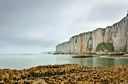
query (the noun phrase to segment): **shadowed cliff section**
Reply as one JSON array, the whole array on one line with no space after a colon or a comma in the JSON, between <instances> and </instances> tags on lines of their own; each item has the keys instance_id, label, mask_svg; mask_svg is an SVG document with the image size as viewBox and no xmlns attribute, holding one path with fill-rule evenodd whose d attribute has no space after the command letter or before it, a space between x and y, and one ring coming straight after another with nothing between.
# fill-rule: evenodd
<instances>
[{"instance_id":1,"label":"shadowed cliff section","mask_svg":"<svg viewBox=\"0 0 128 84\"><path fill-rule=\"evenodd\" d=\"M99 44L103 43L108 44L112 44L108 46L110 47L109 48L112 48L114 49L110 49L108 50L107 51L108 48L107 48L103 49L102 48L103 52L102 50L103 53L105 51L106 53L111 52L109 51L111 50L112 53L113 52L128 52L128 13L123 19L116 23L111 26L107 26L106 28L99 28L93 31L89 32L85 32L75 36L71 37L69 41L67 42L62 43L56 46L56 53L61 54L79 54L94 53L101 52L101 50L101 49L99 49L100 51L97 51L96 49Z\"/></svg>"}]
</instances>

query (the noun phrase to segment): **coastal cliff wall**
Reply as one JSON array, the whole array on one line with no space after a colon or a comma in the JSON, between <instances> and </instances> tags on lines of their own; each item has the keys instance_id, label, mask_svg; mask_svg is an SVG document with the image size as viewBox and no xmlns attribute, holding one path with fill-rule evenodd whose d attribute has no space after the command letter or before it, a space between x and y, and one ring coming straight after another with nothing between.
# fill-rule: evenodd
<instances>
[{"instance_id":1,"label":"coastal cliff wall","mask_svg":"<svg viewBox=\"0 0 128 84\"><path fill-rule=\"evenodd\" d=\"M106 28L99 28L93 31L89 32L85 32L75 36L71 37L69 41L67 42L62 43L56 46L56 53L67 54L65 53L70 54L79 54L90 53L94 53L102 51L107 52L113 51L114 52L128 52L128 14L127 16L123 18L123 19L116 23L111 26L107 26ZM109 49L112 48L114 49Z\"/></svg>"}]
</instances>

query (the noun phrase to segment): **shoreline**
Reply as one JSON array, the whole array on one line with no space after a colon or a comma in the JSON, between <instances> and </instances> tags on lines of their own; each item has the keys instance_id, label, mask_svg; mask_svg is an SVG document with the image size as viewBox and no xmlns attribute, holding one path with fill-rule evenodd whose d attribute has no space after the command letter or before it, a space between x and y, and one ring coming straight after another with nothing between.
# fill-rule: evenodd
<instances>
[{"instance_id":1,"label":"shoreline","mask_svg":"<svg viewBox=\"0 0 128 84\"><path fill-rule=\"evenodd\" d=\"M40 84L38 83L43 84L111 84L118 83L127 84L128 82L128 64L124 65L113 66L97 67L87 67L82 65L74 64L64 64L62 65L53 65L41 66L33 67L29 69L17 70L4 69L0 69L0 84Z\"/></svg>"},{"instance_id":2,"label":"shoreline","mask_svg":"<svg viewBox=\"0 0 128 84\"><path fill-rule=\"evenodd\" d=\"M94 57L103 56L116 57L128 57L128 53L120 52L110 52L105 54L99 53L95 53L87 54L89 53L83 54L77 54L63 53L55 53L52 55L60 55L58 54L65 55L72 55L72 58L89 58Z\"/></svg>"}]
</instances>

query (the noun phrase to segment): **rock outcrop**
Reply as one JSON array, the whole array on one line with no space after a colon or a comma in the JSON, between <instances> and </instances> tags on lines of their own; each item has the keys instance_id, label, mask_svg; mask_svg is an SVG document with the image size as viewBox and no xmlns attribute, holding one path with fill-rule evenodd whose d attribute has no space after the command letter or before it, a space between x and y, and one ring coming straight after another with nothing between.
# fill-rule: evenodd
<instances>
[{"instance_id":1,"label":"rock outcrop","mask_svg":"<svg viewBox=\"0 0 128 84\"><path fill-rule=\"evenodd\" d=\"M116 23L111 26L107 26L106 28L99 28L93 31L89 32L82 33L78 35L71 37L69 41L67 42L62 43L56 46L56 53L67 54L65 53L70 54L80 54L91 53L95 53L97 52L96 49L98 45L98 44L105 43L111 43L113 45L114 49L113 51L116 52L128 52L128 13L123 19Z\"/></svg>"},{"instance_id":2,"label":"rock outcrop","mask_svg":"<svg viewBox=\"0 0 128 84\"><path fill-rule=\"evenodd\" d=\"M128 65L120 65L116 66L96 67L87 67L82 65L74 64L64 64L62 65L51 65L43 66L33 67L29 69L19 70L1 69L0 70L0 84L128 84Z\"/></svg>"}]
</instances>

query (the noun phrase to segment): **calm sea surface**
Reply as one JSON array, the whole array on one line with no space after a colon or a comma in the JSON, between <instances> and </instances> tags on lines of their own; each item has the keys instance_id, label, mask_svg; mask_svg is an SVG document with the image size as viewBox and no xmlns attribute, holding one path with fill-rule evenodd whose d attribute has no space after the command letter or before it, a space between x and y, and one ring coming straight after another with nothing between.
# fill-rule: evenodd
<instances>
[{"instance_id":1,"label":"calm sea surface","mask_svg":"<svg viewBox=\"0 0 128 84\"><path fill-rule=\"evenodd\" d=\"M104 56L89 58L72 58L72 56L70 55L60 55L44 54L38 54L36 55L0 55L0 69L10 68L11 69L25 69L38 66L41 65L46 65L61 64L68 64L66 63L75 64L81 64L87 66L111 66L123 64L128 64L128 57L110 57Z\"/></svg>"}]
</instances>

